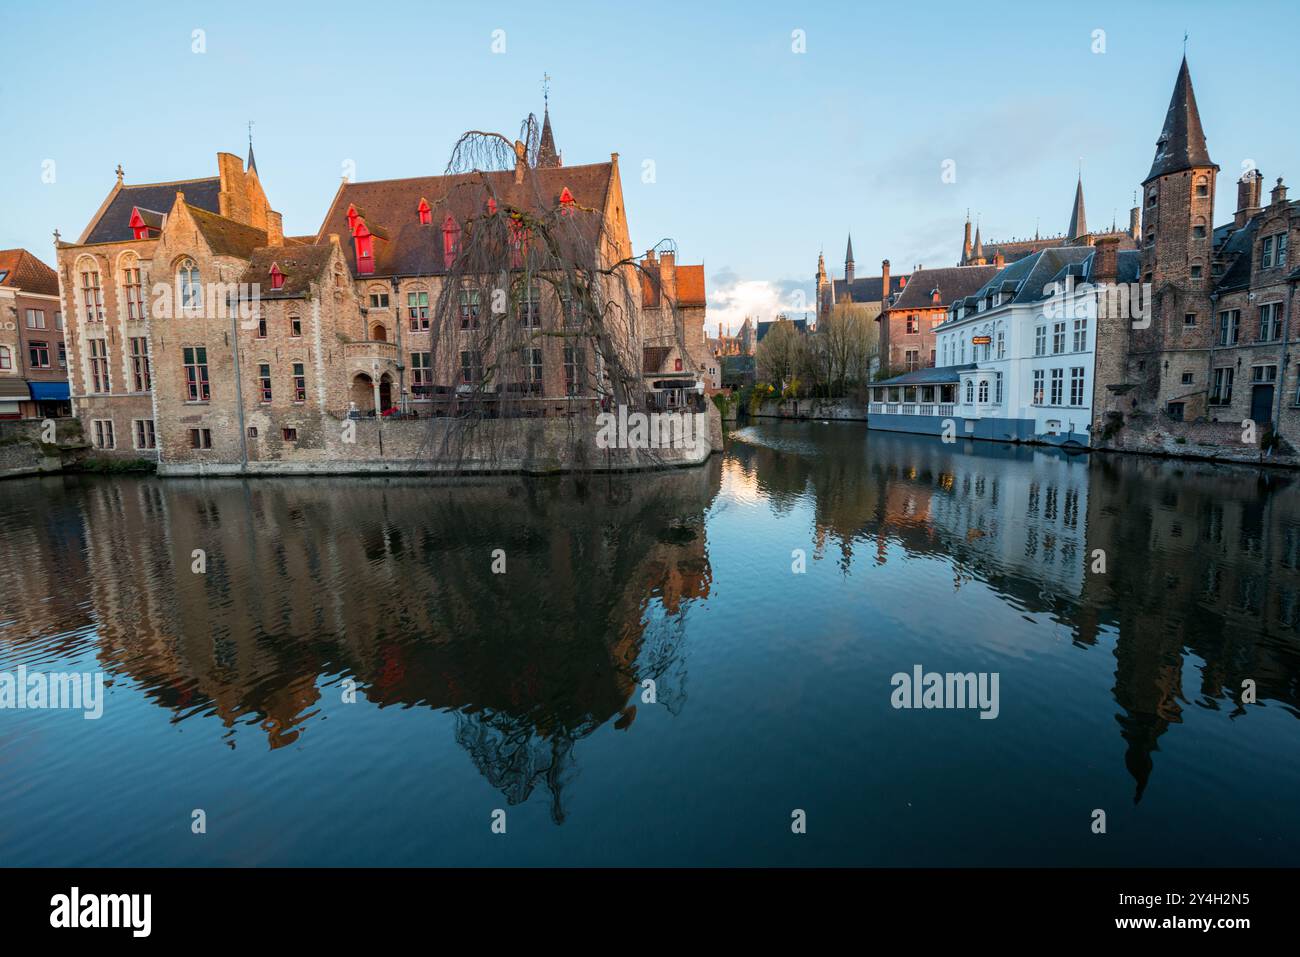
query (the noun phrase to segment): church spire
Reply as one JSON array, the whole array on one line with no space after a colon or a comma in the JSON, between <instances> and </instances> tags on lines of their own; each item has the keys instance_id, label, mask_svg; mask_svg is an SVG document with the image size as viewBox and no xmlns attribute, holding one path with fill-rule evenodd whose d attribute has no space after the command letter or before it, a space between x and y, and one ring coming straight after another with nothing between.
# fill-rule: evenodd
<instances>
[{"instance_id":1,"label":"church spire","mask_svg":"<svg viewBox=\"0 0 1300 957\"><path fill-rule=\"evenodd\" d=\"M974 245L971 258L972 263L978 265L985 265L985 257L978 222L976 226Z\"/></svg>"},{"instance_id":2,"label":"church spire","mask_svg":"<svg viewBox=\"0 0 1300 957\"><path fill-rule=\"evenodd\" d=\"M851 284L854 280L855 265L852 247L851 234L849 234L846 251L845 270L845 281Z\"/></svg>"},{"instance_id":3,"label":"church spire","mask_svg":"<svg viewBox=\"0 0 1300 957\"><path fill-rule=\"evenodd\" d=\"M539 146L537 162L539 168L558 167L562 165L561 159L556 147L553 133L549 116L549 74L545 74L543 87L544 95L544 117Z\"/></svg>"},{"instance_id":4,"label":"church spire","mask_svg":"<svg viewBox=\"0 0 1300 957\"><path fill-rule=\"evenodd\" d=\"M1218 167L1210 159L1185 55L1178 74L1162 130L1158 140L1152 167L1144 183L1161 176L1197 167Z\"/></svg>"},{"instance_id":5,"label":"church spire","mask_svg":"<svg viewBox=\"0 0 1300 957\"><path fill-rule=\"evenodd\" d=\"M964 239L961 260L959 265L966 265L970 262L972 250L970 211L968 207L966 214L966 218L964 228Z\"/></svg>"},{"instance_id":6,"label":"church spire","mask_svg":"<svg viewBox=\"0 0 1300 957\"><path fill-rule=\"evenodd\" d=\"M256 172L257 169L254 155L252 139L252 129L253 123L249 120L248 129L248 139L249 143L248 156L246 166L247 169Z\"/></svg>"},{"instance_id":7,"label":"church spire","mask_svg":"<svg viewBox=\"0 0 1300 957\"><path fill-rule=\"evenodd\" d=\"M1076 187L1076 192L1069 225L1067 232L1067 238L1073 241L1079 240L1088 234L1085 211L1081 177L1081 172Z\"/></svg>"}]
</instances>

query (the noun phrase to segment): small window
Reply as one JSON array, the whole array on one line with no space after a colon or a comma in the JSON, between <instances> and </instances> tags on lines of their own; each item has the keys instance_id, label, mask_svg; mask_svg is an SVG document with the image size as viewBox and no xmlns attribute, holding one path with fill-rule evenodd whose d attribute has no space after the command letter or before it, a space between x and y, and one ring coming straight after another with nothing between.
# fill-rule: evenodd
<instances>
[{"instance_id":1,"label":"small window","mask_svg":"<svg viewBox=\"0 0 1300 957\"><path fill-rule=\"evenodd\" d=\"M284 441L289 442L297 442L297 435L296 428L286 427L282 429L282 436Z\"/></svg>"},{"instance_id":2,"label":"small window","mask_svg":"<svg viewBox=\"0 0 1300 957\"><path fill-rule=\"evenodd\" d=\"M194 428L189 430L191 449L212 449L211 433L210 429Z\"/></svg>"},{"instance_id":3,"label":"small window","mask_svg":"<svg viewBox=\"0 0 1300 957\"><path fill-rule=\"evenodd\" d=\"M139 450L152 449L156 448L156 438L154 421L150 419L134 420L134 432L135 448Z\"/></svg>"},{"instance_id":4,"label":"small window","mask_svg":"<svg viewBox=\"0 0 1300 957\"><path fill-rule=\"evenodd\" d=\"M1187 329L1194 328L1197 324L1197 314L1193 313L1186 313L1184 316L1184 328Z\"/></svg>"},{"instance_id":5,"label":"small window","mask_svg":"<svg viewBox=\"0 0 1300 957\"><path fill-rule=\"evenodd\" d=\"M430 206L426 200L422 198L417 209L417 214L420 225L431 225L431 210Z\"/></svg>"},{"instance_id":6,"label":"small window","mask_svg":"<svg viewBox=\"0 0 1300 957\"><path fill-rule=\"evenodd\" d=\"M291 316L289 320L290 332L290 337L297 338L302 336L302 330L300 317L295 316Z\"/></svg>"},{"instance_id":7,"label":"small window","mask_svg":"<svg viewBox=\"0 0 1300 957\"><path fill-rule=\"evenodd\" d=\"M267 339L267 320L263 317L259 317L256 337L260 339Z\"/></svg>"},{"instance_id":8,"label":"small window","mask_svg":"<svg viewBox=\"0 0 1300 957\"><path fill-rule=\"evenodd\" d=\"M369 296L370 308L389 308L389 295L385 292L372 292Z\"/></svg>"},{"instance_id":9,"label":"small window","mask_svg":"<svg viewBox=\"0 0 1300 957\"><path fill-rule=\"evenodd\" d=\"M1195 188L1195 195L1198 197L1207 197L1209 194L1209 187L1207 181L1203 178L1201 178L1196 181Z\"/></svg>"},{"instance_id":10,"label":"small window","mask_svg":"<svg viewBox=\"0 0 1300 957\"><path fill-rule=\"evenodd\" d=\"M272 400L272 392L271 369L270 364L260 364L258 367L258 377L261 403L270 403Z\"/></svg>"},{"instance_id":11,"label":"small window","mask_svg":"<svg viewBox=\"0 0 1300 957\"><path fill-rule=\"evenodd\" d=\"M282 289L284 284L284 274L279 269L277 265L273 265L270 272L271 280L271 286L273 290Z\"/></svg>"},{"instance_id":12,"label":"small window","mask_svg":"<svg viewBox=\"0 0 1300 957\"><path fill-rule=\"evenodd\" d=\"M1195 225L1192 230L1193 237L1199 239L1205 238L1207 234L1207 228L1203 225Z\"/></svg>"},{"instance_id":13,"label":"small window","mask_svg":"<svg viewBox=\"0 0 1300 957\"><path fill-rule=\"evenodd\" d=\"M1183 372L1181 376L1181 383L1184 385L1190 385L1194 383L1194 372Z\"/></svg>"},{"instance_id":14,"label":"small window","mask_svg":"<svg viewBox=\"0 0 1300 957\"><path fill-rule=\"evenodd\" d=\"M247 431L247 437L251 439L256 439L258 436L258 427L254 426L249 426L246 431Z\"/></svg>"},{"instance_id":15,"label":"small window","mask_svg":"<svg viewBox=\"0 0 1300 957\"><path fill-rule=\"evenodd\" d=\"M1201 279L1203 272L1203 268L1199 265L1194 265L1190 267L1190 278L1195 279Z\"/></svg>"}]
</instances>

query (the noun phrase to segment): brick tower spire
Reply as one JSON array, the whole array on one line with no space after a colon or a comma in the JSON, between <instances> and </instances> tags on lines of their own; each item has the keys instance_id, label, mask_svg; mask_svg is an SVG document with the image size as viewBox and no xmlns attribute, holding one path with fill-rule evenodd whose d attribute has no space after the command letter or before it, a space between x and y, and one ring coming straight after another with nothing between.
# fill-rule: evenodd
<instances>
[{"instance_id":1,"label":"brick tower spire","mask_svg":"<svg viewBox=\"0 0 1300 957\"><path fill-rule=\"evenodd\" d=\"M1087 236L1088 232L1086 220L1082 183L1080 174L1077 186L1067 236L1072 241L1076 241Z\"/></svg>"},{"instance_id":2,"label":"brick tower spire","mask_svg":"<svg viewBox=\"0 0 1300 957\"><path fill-rule=\"evenodd\" d=\"M1210 158L1185 55L1180 67L1162 131L1158 139L1152 167L1144 183L1159 177L1198 167L1217 167Z\"/></svg>"}]
</instances>

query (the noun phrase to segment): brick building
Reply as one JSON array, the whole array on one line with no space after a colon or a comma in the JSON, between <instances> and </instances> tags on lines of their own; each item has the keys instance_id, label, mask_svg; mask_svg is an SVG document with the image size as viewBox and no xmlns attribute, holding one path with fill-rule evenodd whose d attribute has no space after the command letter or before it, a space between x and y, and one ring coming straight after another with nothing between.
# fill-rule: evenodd
<instances>
[{"instance_id":1,"label":"brick building","mask_svg":"<svg viewBox=\"0 0 1300 957\"><path fill-rule=\"evenodd\" d=\"M1236 212L1231 222L1212 225L1219 167L1210 157L1186 59L1182 60L1151 168L1142 183L1143 223L1140 268L1142 282L1149 284L1151 322L1112 322L1099 328L1098 355L1098 419L1113 431L1135 413L1173 421L1240 424L1250 418L1263 436L1271 425L1294 445L1300 435L1300 369L1293 360L1297 331L1293 317L1295 290L1300 274L1291 251L1300 237L1300 204L1290 200L1280 177L1262 206L1262 174L1251 168L1238 181Z\"/></svg>"},{"instance_id":2,"label":"brick building","mask_svg":"<svg viewBox=\"0 0 1300 957\"><path fill-rule=\"evenodd\" d=\"M640 271L634 267L616 154L606 163L563 167L547 115L535 158L517 143L515 169L341 184L315 236L288 237L263 192L254 159L219 153L217 177L140 186L117 183L76 243L57 243L64 309L72 318L69 348L73 398L89 439L104 456L152 457L174 469L298 467L366 454L347 444L345 422L398 412L423 417L459 414L473 391L490 415L558 417L601 407L606 363L619 361L644 386L650 405L678 405L706 374L704 267L677 265L673 253L647 256ZM558 277L509 268L499 276L465 275L463 249L497 228L522 257L531 234L522 225L548 216L563 225L561 241L584 242L595 251L600 282L627 278L628 310L611 299L600 340L570 324L577 311ZM494 293L503 285L510 291L508 310L497 316ZM366 433L384 454L383 437L367 425ZM415 440L401 455L423 454ZM461 320L437 327L439 315Z\"/></svg>"},{"instance_id":3,"label":"brick building","mask_svg":"<svg viewBox=\"0 0 1300 957\"><path fill-rule=\"evenodd\" d=\"M0 250L0 419L59 417L70 414L63 322L56 272L25 249Z\"/></svg>"},{"instance_id":4,"label":"brick building","mask_svg":"<svg viewBox=\"0 0 1300 957\"><path fill-rule=\"evenodd\" d=\"M912 371L935 365L936 347L934 328L946 319L948 306L955 300L974 294L1004 265L999 257L992 265L971 265L933 269L917 268L901 290L884 299L876 319L880 326L879 349L881 371L888 372ZM883 284L887 287L890 281L890 261L885 259L882 263Z\"/></svg>"},{"instance_id":5,"label":"brick building","mask_svg":"<svg viewBox=\"0 0 1300 957\"><path fill-rule=\"evenodd\" d=\"M824 255L819 254L815 282L817 301L817 316L819 320L828 316L835 307L851 304L861 308L867 320L876 320L880 313L884 300L901 292L907 284L909 278L907 274L882 275L871 277L860 277L856 275L851 235L847 241L843 280L830 279L825 266Z\"/></svg>"}]
</instances>

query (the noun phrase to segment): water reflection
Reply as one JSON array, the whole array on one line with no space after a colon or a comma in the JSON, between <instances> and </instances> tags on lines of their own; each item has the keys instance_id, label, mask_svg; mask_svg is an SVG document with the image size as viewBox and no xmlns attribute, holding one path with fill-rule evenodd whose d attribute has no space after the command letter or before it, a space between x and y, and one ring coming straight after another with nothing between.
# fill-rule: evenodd
<instances>
[{"instance_id":1,"label":"water reflection","mask_svg":"<svg viewBox=\"0 0 1300 957\"><path fill-rule=\"evenodd\" d=\"M1126 745L1125 764L1135 783L1135 803L1145 791L1160 737L1179 721L1189 693L1180 685L1187 656L1200 661L1201 681L1191 704L1241 717L1244 682L1253 681L1258 700L1278 702L1300 718L1300 644L1296 632L1300 571L1300 487L1292 473L1100 454L1087 456L1040 448L969 441L948 445L917 435L873 433L866 442L851 430L822 425L771 424L740 431L727 463L778 511L807 496L814 504L818 554L833 550L845 575L864 549L874 564L885 564L891 542L908 554L942 555L952 564L954 589L978 579L1016 607L1067 626L1076 646L1095 647L1101 628L1114 629L1116 719Z\"/></svg>"},{"instance_id":2,"label":"water reflection","mask_svg":"<svg viewBox=\"0 0 1300 957\"><path fill-rule=\"evenodd\" d=\"M575 746L600 728L632 729L647 680L669 715L685 714L690 654L742 609L760 609L768 624L747 636L758 646L784 631L813 626L789 600L787 521L805 522L813 566L831 567L844 585L834 599L857 615L866 592L908 622L900 643L935 631L938 609L964 602L968 589L988 592L1033 625L1023 640L1042 643L1063 631L1079 656L1113 655L1114 718L1135 803L1148 790L1161 740L1194 707L1235 720L1249 714L1242 683L1254 681L1258 699L1300 717L1300 645L1296 633L1300 570L1300 491L1292 475L1102 455L1074 457L1047 450L866 432L855 427L800 423L744 427L706 468L640 476L433 483L421 479L221 480L50 478L7 483L0 492L0 667L89 660L200 735L221 734L231 749L249 740L236 732L253 722L271 751L332 732L322 718L355 681L358 696L377 706L449 712L454 739L481 776L514 806L540 792L557 824L569 815L566 795L579 771ZM712 539L729 508L748 551L775 554L774 571L739 574L725 596L716 588ZM824 720L847 739L860 739L870 716L828 700ZM980 619L941 636L952 647L992 640ZM683 758L678 771L708 788L713 757ZM938 584L916 572L915 559L941 563L950 580ZM1042 732L1074 747L1079 731L1058 720ZM712 606L715 631L692 625L691 611ZM808 716L789 716L789 735L810 734ZM1183 687L1188 664L1199 671L1199 688ZM207 570L193 572L198 549Z\"/></svg>"}]
</instances>

